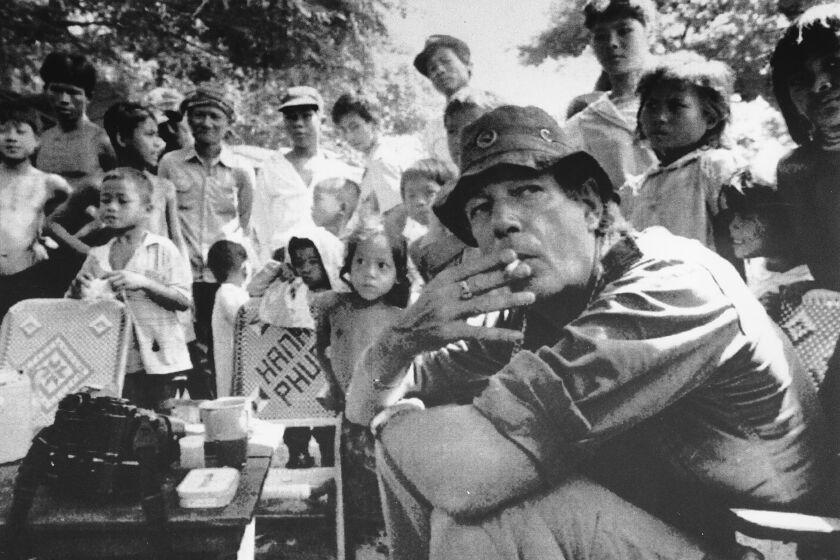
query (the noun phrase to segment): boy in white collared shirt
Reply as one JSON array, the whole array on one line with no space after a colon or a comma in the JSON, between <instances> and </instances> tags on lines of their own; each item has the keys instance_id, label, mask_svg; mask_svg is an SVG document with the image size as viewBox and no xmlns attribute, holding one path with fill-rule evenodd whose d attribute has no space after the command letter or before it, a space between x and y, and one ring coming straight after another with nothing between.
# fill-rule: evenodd
<instances>
[{"instance_id":1,"label":"boy in white collared shirt","mask_svg":"<svg viewBox=\"0 0 840 560\"><path fill-rule=\"evenodd\" d=\"M106 245L92 248L69 292L70 297L82 297L96 284L95 280L104 280L116 296L124 301L133 324L133 339L128 354L123 396L143 408L157 409L163 401L176 395L172 379L176 373L192 368L183 329L176 312L188 309L192 303L188 268L181 254L172 241L148 231L147 224L152 208L153 185L143 173L130 168L119 168L104 175L100 198L100 219L115 235Z\"/></svg>"}]
</instances>

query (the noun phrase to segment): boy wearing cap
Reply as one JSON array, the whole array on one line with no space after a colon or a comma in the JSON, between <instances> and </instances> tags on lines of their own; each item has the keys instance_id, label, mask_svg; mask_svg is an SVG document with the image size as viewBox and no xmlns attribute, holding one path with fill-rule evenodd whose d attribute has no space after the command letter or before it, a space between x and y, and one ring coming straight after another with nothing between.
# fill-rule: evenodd
<instances>
[{"instance_id":1,"label":"boy wearing cap","mask_svg":"<svg viewBox=\"0 0 840 560\"><path fill-rule=\"evenodd\" d=\"M414 59L414 67L431 82L434 87L449 100L461 89L468 85L472 75L471 51L465 42L455 37L441 34L428 36L422 51Z\"/></svg>"},{"instance_id":2,"label":"boy wearing cap","mask_svg":"<svg viewBox=\"0 0 840 560\"><path fill-rule=\"evenodd\" d=\"M288 89L281 101L279 110L283 113L285 130L291 141L293 147L284 155L295 168L305 184L311 185L314 175L313 165L317 165L317 159L324 157L320 148L321 130L323 119L323 98L315 88L307 86L296 86Z\"/></svg>"},{"instance_id":3,"label":"boy wearing cap","mask_svg":"<svg viewBox=\"0 0 840 560\"><path fill-rule=\"evenodd\" d=\"M629 178L640 175L658 161L651 149L641 143L636 134L636 125L639 102L636 96L636 87L650 60L650 42L655 29L657 12L652 0L591 0L584 8L585 25L591 35L591 46L611 85L611 89L567 121L564 128L568 141L575 149L587 151L595 157L608 174L617 189Z\"/></svg>"},{"instance_id":4,"label":"boy wearing cap","mask_svg":"<svg viewBox=\"0 0 840 560\"><path fill-rule=\"evenodd\" d=\"M442 34L436 34L428 37L421 52L414 59L414 67L431 82L435 89L445 96L447 103L458 97L469 85L472 75L471 51L465 42L455 37ZM449 157L442 123L437 120L428 123L423 133L424 143L430 156L446 161Z\"/></svg>"},{"instance_id":5,"label":"boy wearing cap","mask_svg":"<svg viewBox=\"0 0 840 560\"><path fill-rule=\"evenodd\" d=\"M595 159L586 152L570 152L559 142L560 128L549 115L535 107L503 106L477 119L462 134L461 176L448 197L434 208L440 220L464 242L481 249L481 257L445 270L426 285L420 298L379 334L359 360L347 396L345 415L350 422L371 423L378 436L377 456L392 559L693 558L755 558L739 544L720 512L738 503L770 507L815 504L828 480L830 460L824 420L802 366L791 358L785 341L731 265L703 246L657 227L635 233L621 217L612 183ZM495 311L496 320L480 326L465 321L469 317ZM408 393L422 400L396 402Z\"/></svg>"},{"instance_id":6,"label":"boy wearing cap","mask_svg":"<svg viewBox=\"0 0 840 560\"><path fill-rule=\"evenodd\" d=\"M170 152L164 155L159 164L159 175L175 184L181 227L186 244L193 277L194 322L196 341L190 349L195 369L189 380L188 389L192 398L214 398L215 393L212 357L211 315L218 283L207 265L207 253L214 242L224 237L231 226L249 234L255 179L254 169L233 153L223 141L235 117L233 101L224 89L212 84L204 84L189 94L181 103L181 112L185 114L194 138L194 145Z\"/></svg>"}]
</instances>

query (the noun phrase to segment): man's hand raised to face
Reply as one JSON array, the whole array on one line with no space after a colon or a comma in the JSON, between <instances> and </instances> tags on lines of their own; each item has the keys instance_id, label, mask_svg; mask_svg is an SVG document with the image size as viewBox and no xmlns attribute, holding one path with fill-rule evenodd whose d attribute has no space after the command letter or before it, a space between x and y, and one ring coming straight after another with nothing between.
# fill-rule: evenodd
<instances>
[{"instance_id":1,"label":"man's hand raised to face","mask_svg":"<svg viewBox=\"0 0 840 560\"><path fill-rule=\"evenodd\" d=\"M425 351L435 350L449 343L464 339L515 342L521 339L522 333L516 330L469 325L465 319L484 313L527 306L535 302L535 294L527 291L514 291L510 286L532 275L530 267L523 263L515 264L517 258L514 251L507 249L498 253L490 254L445 270L427 284L417 302L408 308L386 334L398 347L400 352L413 355Z\"/></svg>"}]
</instances>

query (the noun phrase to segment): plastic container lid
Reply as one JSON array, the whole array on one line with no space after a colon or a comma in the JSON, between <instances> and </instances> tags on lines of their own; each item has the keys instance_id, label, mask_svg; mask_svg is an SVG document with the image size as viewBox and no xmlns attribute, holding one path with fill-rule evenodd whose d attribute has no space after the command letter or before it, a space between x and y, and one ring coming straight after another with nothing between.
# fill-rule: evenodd
<instances>
[{"instance_id":1,"label":"plastic container lid","mask_svg":"<svg viewBox=\"0 0 840 560\"><path fill-rule=\"evenodd\" d=\"M240 475L239 470L229 467L207 468L191 470L177 488L181 507L188 508L205 508L224 507L233 499L238 486Z\"/></svg>"}]
</instances>

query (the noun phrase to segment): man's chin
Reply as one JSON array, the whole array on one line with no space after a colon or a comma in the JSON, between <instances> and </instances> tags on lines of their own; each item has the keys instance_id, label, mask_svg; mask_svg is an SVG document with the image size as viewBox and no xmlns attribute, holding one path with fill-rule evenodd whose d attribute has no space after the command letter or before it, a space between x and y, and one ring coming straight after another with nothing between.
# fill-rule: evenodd
<instances>
[{"instance_id":1,"label":"man's chin","mask_svg":"<svg viewBox=\"0 0 840 560\"><path fill-rule=\"evenodd\" d=\"M24 156L21 154L16 154L10 155L4 154L0 154L0 159L10 167L16 167L24 162L29 159L28 155Z\"/></svg>"}]
</instances>

